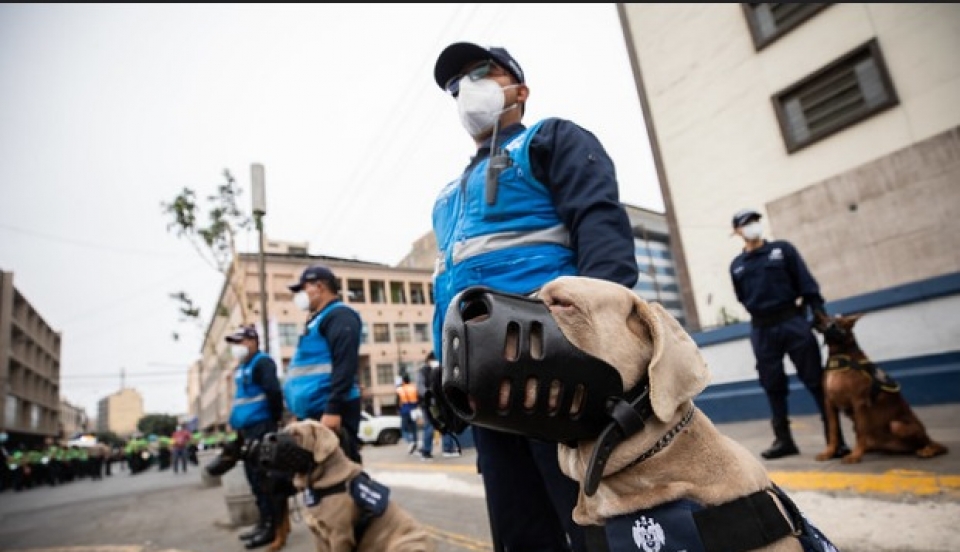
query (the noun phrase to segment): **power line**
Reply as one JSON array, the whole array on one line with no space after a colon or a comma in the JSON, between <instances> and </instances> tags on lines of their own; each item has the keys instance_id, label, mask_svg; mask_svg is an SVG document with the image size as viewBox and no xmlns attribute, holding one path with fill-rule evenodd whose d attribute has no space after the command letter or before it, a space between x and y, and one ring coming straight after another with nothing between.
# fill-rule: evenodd
<instances>
[{"instance_id":1,"label":"power line","mask_svg":"<svg viewBox=\"0 0 960 552\"><path fill-rule=\"evenodd\" d=\"M82 241L70 238L43 233L28 229L21 228L5 224L0 224L0 229L48 240L76 246L124 254L155 257L159 256L166 257L174 257L180 255L176 253L149 251L141 249L130 249L95 243Z\"/></svg>"}]
</instances>

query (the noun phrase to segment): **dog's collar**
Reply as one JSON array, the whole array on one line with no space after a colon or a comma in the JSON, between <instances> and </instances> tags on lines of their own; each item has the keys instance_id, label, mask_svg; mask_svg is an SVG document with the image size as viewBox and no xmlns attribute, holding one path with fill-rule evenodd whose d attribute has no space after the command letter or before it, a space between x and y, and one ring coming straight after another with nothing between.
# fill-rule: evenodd
<instances>
[{"instance_id":1,"label":"dog's collar","mask_svg":"<svg viewBox=\"0 0 960 552\"><path fill-rule=\"evenodd\" d=\"M616 447L625 440L644 429L647 420L654 414L650 399L649 381L645 378L629 393L635 397L628 401L621 397L612 400L608 405L607 414L613 420L606 425L598 437L584 476L584 491L587 496L592 496L598 487L605 465Z\"/></svg>"},{"instance_id":2,"label":"dog's collar","mask_svg":"<svg viewBox=\"0 0 960 552\"><path fill-rule=\"evenodd\" d=\"M601 443L608 434L614 433L612 423L603 433L593 453L584 478L584 493L588 496L592 496L596 491L603 474L603 468L614 448L621 442L630 436L642 430L643 425L631 434L622 436L617 441L609 440L601 458L598 453ZM666 433L649 449L627 465L623 469L634 466L650 458L670 444L675 437L689 424L696 408L692 405L678 423ZM644 394L641 398L649 396ZM649 406L648 397L646 401Z\"/></svg>"}]
</instances>

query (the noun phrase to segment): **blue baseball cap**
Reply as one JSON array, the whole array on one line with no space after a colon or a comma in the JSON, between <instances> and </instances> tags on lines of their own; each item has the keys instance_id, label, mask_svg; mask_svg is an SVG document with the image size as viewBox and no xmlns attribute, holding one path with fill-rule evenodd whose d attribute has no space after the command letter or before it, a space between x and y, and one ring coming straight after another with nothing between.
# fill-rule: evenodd
<instances>
[{"instance_id":1,"label":"blue baseball cap","mask_svg":"<svg viewBox=\"0 0 960 552\"><path fill-rule=\"evenodd\" d=\"M327 267L320 265L313 265L304 270L300 277L299 282L288 287L292 292L296 293L302 290L305 283L309 282L324 281L329 284L334 292L338 291L337 281L333 272Z\"/></svg>"},{"instance_id":2,"label":"blue baseball cap","mask_svg":"<svg viewBox=\"0 0 960 552\"><path fill-rule=\"evenodd\" d=\"M247 326L243 326L233 333L225 337L225 340L229 343L239 343L246 339L251 339L258 340L258 334L256 328L252 324Z\"/></svg>"},{"instance_id":3,"label":"blue baseball cap","mask_svg":"<svg viewBox=\"0 0 960 552\"><path fill-rule=\"evenodd\" d=\"M436 62L434 72L435 79L438 85L442 90L446 90L448 82L461 73L462 69L467 65L473 62L491 60L508 71L520 84L525 83L524 73L519 64L510 54L507 50L501 47L495 47L485 48L473 43L465 42L457 42L446 47L439 56Z\"/></svg>"}]
</instances>

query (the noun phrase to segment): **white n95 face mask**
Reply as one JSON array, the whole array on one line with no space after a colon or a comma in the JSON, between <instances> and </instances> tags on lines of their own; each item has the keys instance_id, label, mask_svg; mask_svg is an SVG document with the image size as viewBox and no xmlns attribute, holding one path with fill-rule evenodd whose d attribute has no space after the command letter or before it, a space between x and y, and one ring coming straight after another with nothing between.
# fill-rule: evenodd
<instances>
[{"instance_id":1,"label":"white n95 face mask","mask_svg":"<svg viewBox=\"0 0 960 552\"><path fill-rule=\"evenodd\" d=\"M243 360L248 354L248 349L246 346L239 344L231 344L230 349L231 354L235 360Z\"/></svg>"},{"instance_id":2,"label":"white n95 face mask","mask_svg":"<svg viewBox=\"0 0 960 552\"><path fill-rule=\"evenodd\" d=\"M474 81L469 78L462 78L457 99L458 107L461 123L465 129L472 137L476 137L492 127L504 110L504 89L496 81L486 78Z\"/></svg>"},{"instance_id":3,"label":"white n95 face mask","mask_svg":"<svg viewBox=\"0 0 960 552\"><path fill-rule=\"evenodd\" d=\"M301 310L309 312L310 308L310 301L309 297L305 291L301 290L301 291L296 293L293 297L293 301L296 307Z\"/></svg>"},{"instance_id":4,"label":"white n95 face mask","mask_svg":"<svg viewBox=\"0 0 960 552\"><path fill-rule=\"evenodd\" d=\"M741 232L744 238L748 240L752 240L759 239L762 235L762 229L761 225L759 221L755 221L745 225L741 228Z\"/></svg>"}]
</instances>

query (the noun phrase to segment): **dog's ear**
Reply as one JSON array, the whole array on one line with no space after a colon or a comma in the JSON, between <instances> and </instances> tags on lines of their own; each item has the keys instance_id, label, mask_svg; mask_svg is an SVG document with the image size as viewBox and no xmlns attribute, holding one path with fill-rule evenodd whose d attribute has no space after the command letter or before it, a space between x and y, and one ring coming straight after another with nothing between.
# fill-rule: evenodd
<instances>
[{"instance_id":1,"label":"dog's ear","mask_svg":"<svg viewBox=\"0 0 960 552\"><path fill-rule=\"evenodd\" d=\"M671 419L679 406L698 395L708 384L710 375L706 364L696 344L689 335L671 315L658 303L648 303L637 297L636 304L636 311L639 317L649 329L653 353L647 372L649 380L651 404L657 418L665 423Z\"/></svg>"},{"instance_id":2,"label":"dog's ear","mask_svg":"<svg viewBox=\"0 0 960 552\"><path fill-rule=\"evenodd\" d=\"M314 456L314 461L318 463L323 463L340 445L338 436L335 432L319 422L311 425L311 432L314 443L312 449Z\"/></svg>"}]
</instances>

